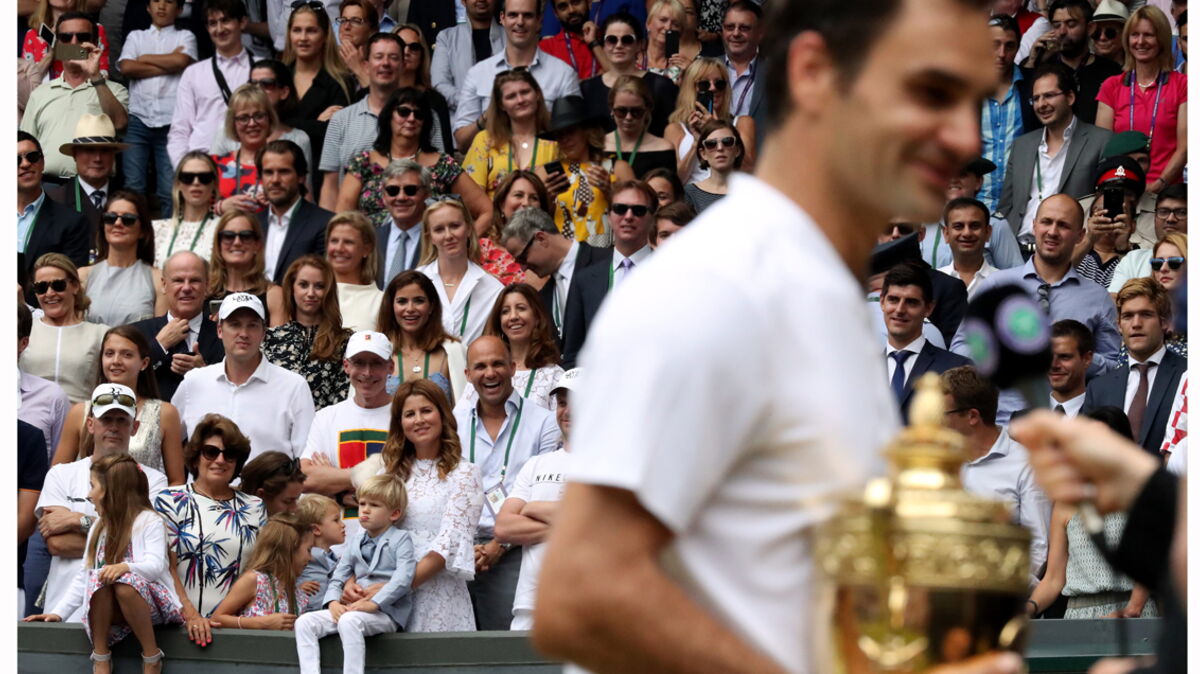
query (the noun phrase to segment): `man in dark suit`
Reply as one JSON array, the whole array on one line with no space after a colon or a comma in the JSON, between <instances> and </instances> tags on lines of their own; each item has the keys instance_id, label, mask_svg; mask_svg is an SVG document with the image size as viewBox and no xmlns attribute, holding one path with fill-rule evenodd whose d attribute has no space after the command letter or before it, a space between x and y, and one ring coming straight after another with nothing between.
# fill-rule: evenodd
<instances>
[{"instance_id":1,"label":"man in dark suit","mask_svg":"<svg viewBox=\"0 0 1200 674\"><path fill-rule=\"evenodd\" d=\"M945 343L949 343L965 315L968 301L966 287L962 281L935 269L921 258L920 240L924 237L925 227L897 218L890 222L878 238L878 244L872 252L870 270L870 275L874 277L885 273L898 264L907 261L919 262L927 271L932 283L932 305L929 319L943 335Z\"/></svg>"},{"instance_id":2,"label":"man in dark suit","mask_svg":"<svg viewBox=\"0 0 1200 674\"><path fill-rule=\"evenodd\" d=\"M293 141L280 139L267 143L256 155L256 168L270 207L258 215L265 237L264 245L265 273L274 283L281 284L285 273L294 260L308 254L324 256L326 225L333 214L302 198L301 187L307 175L308 168L301 149Z\"/></svg>"},{"instance_id":3,"label":"man in dark suit","mask_svg":"<svg viewBox=\"0 0 1200 674\"><path fill-rule=\"evenodd\" d=\"M18 193L17 216L18 252L24 255L25 272L30 272L37 259L45 253L56 252L66 254L78 267L89 264L88 224L83 215L47 197L42 184L44 169L44 154L38 140L28 132L18 131L18 164L17 181ZM36 301L30 291L27 295L27 302L33 305Z\"/></svg>"},{"instance_id":4,"label":"man in dark suit","mask_svg":"<svg viewBox=\"0 0 1200 674\"><path fill-rule=\"evenodd\" d=\"M885 351L890 383L904 422L908 421L908 408L911 403L915 382L928 372L939 374L952 368L971 364L970 360L929 343L923 335L923 325L934 309L933 286L929 271L918 261L908 261L895 266L885 275L880 298L880 302L888 337L888 343Z\"/></svg>"},{"instance_id":5,"label":"man in dark suit","mask_svg":"<svg viewBox=\"0 0 1200 674\"><path fill-rule=\"evenodd\" d=\"M579 292L577 281L582 270L594 266L607 270L612 262L612 249L595 247L562 237L549 214L538 208L525 208L514 213L501 234L501 243L521 266L549 279L540 291L545 310L552 319L560 349L564 346L564 327L568 320L568 313L574 309L568 298Z\"/></svg>"},{"instance_id":6,"label":"man in dark suit","mask_svg":"<svg viewBox=\"0 0 1200 674\"><path fill-rule=\"evenodd\" d=\"M161 400L170 400L184 376L190 370L221 361L224 357L224 347L217 334L216 326L209 318L203 306L208 284L207 262L190 251L180 251L166 260L162 274L162 280L168 304L168 314L132 323L149 341L151 363L158 385Z\"/></svg>"},{"instance_id":7,"label":"man in dark suit","mask_svg":"<svg viewBox=\"0 0 1200 674\"><path fill-rule=\"evenodd\" d=\"M62 144L59 149L62 154L73 158L77 174L61 185L46 187L46 194L55 201L83 214L89 223L89 245L94 248L96 235L100 230L100 218L109 196L122 186L114 179L113 172L117 152L127 149L129 145L119 142L113 121L106 114L93 115L84 113L76 125L75 136L71 143Z\"/></svg>"},{"instance_id":8,"label":"man in dark suit","mask_svg":"<svg viewBox=\"0 0 1200 674\"><path fill-rule=\"evenodd\" d=\"M1095 170L1112 133L1076 118L1072 107L1075 101L1076 81L1070 70L1059 64L1050 64L1039 69L1033 78L1032 96L1034 111L1044 128L1019 136L1014 142L1009 157L997 212L1005 214L1015 237L1032 231L1033 215L1040 200L1057 193L1064 193L1078 199L1092 192Z\"/></svg>"},{"instance_id":9,"label":"man in dark suit","mask_svg":"<svg viewBox=\"0 0 1200 674\"><path fill-rule=\"evenodd\" d=\"M390 215L388 222L376 228L376 244L379 252L376 279L377 286L382 289L398 274L417 267L420 256L423 214L425 210L425 199L429 197L431 189L429 171L413 160L406 159L391 162L382 175L382 200Z\"/></svg>"},{"instance_id":10,"label":"man in dark suit","mask_svg":"<svg viewBox=\"0 0 1200 674\"><path fill-rule=\"evenodd\" d=\"M1150 278L1137 278L1129 281L1117 295L1118 326L1129 357L1129 363L1094 379L1087 386L1083 408L1084 413L1099 407L1112 406L1124 410L1129 418L1135 441L1153 455L1159 456L1170 411L1182 374L1186 371L1187 361L1166 348L1164 341L1164 329L1171 319L1171 306L1169 294L1160 284Z\"/></svg>"}]
</instances>

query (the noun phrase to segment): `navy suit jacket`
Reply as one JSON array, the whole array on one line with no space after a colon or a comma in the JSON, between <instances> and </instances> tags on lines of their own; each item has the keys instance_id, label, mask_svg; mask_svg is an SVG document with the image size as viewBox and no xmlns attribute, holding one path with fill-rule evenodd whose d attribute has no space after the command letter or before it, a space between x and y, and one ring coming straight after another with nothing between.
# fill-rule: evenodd
<instances>
[{"instance_id":1,"label":"navy suit jacket","mask_svg":"<svg viewBox=\"0 0 1200 674\"><path fill-rule=\"evenodd\" d=\"M971 360L947 350L936 347L927 341L916 358L912 370L907 378L903 392L898 402L904 424L908 425L908 411L914 395L914 384L925 374L931 372L939 375L952 368L974 364Z\"/></svg>"},{"instance_id":2,"label":"navy suit jacket","mask_svg":"<svg viewBox=\"0 0 1200 674\"><path fill-rule=\"evenodd\" d=\"M160 400L170 401L183 377L171 371L171 361L174 354L188 354L186 339L182 340L168 351L164 351L157 341L156 336L167 322L167 317L163 315L130 324L144 335L149 343L151 365L158 383ZM202 321L197 343L200 352L206 364L210 365L222 361L225 356L223 344L217 335L216 325L206 314Z\"/></svg>"},{"instance_id":3,"label":"navy suit jacket","mask_svg":"<svg viewBox=\"0 0 1200 674\"><path fill-rule=\"evenodd\" d=\"M961 280L939 271L924 263L930 274L933 286L935 306L929 318L930 322L934 324L942 334L946 344L950 344L966 313L968 298L965 285Z\"/></svg>"},{"instance_id":4,"label":"navy suit jacket","mask_svg":"<svg viewBox=\"0 0 1200 674\"><path fill-rule=\"evenodd\" d=\"M563 366L565 370L575 367L580 352L585 342L590 326L609 291L610 276L613 248L597 248L581 243L570 285L563 318L562 335ZM591 262L584 267L585 253L590 255ZM551 293L553 289L553 282L547 282Z\"/></svg>"},{"instance_id":5,"label":"navy suit jacket","mask_svg":"<svg viewBox=\"0 0 1200 674\"><path fill-rule=\"evenodd\" d=\"M288 267L297 259L309 253L324 257L325 251L325 228L333 213L311 203L301 197L297 210L291 217L272 281L277 284L281 284ZM265 209L257 215L266 237L270 235L268 210Z\"/></svg>"},{"instance_id":6,"label":"navy suit jacket","mask_svg":"<svg viewBox=\"0 0 1200 674\"><path fill-rule=\"evenodd\" d=\"M611 248L597 248L580 241L578 250L576 254L574 272L568 290L568 299L571 290L576 284L576 273L586 267L606 259L611 265ZM556 312L554 305L556 283L552 277L543 286L539 293L547 315L553 317ZM555 337L561 352L563 345L563 336L560 330L555 330ZM565 327L566 319L565 315L561 319Z\"/></svg>"},{"instance_id":7,"label":"navy suit jacket","mask_svg":"<svg viewBox=\"0 0 1200 674\"><path fill-rule=\"evenodd\" d=\"M384 224L376 227L377 268L376 279L377 288L384 289L391 280L387 275L387 262L388 242L393 225L390 217ZM410 241L407 253L412 264L405 264L403 271L417 268L420 257L419 247L415 252ZM422 225L419 223L413 226L416 231L420 231Z\"/></svg>"},{"instance_id":8,"label":"navy suit jacket","mask_svg":"<svg viewBox=\"0 0 1200 674\"><path fill-rule=\"evenodd\" d=\"M1140 432L1135 441L1154 456L1159 457L1171 408L1182 375L1187 369L1187 360L1168 350L1157 368L1153 385L1147 397L1147 404ZM1088 383L1081 413L1086 413L1100 407L1112 406L1125 411L1125 397L1131 369L1126 365L1095 378Z\"/></svg>"}]
</instances>

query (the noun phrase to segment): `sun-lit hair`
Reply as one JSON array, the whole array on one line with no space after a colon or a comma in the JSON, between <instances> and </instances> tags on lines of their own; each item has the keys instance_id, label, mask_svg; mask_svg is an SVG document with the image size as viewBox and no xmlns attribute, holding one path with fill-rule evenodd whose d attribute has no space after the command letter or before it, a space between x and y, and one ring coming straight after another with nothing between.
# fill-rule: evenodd
<instances>
[{"instance_id":1,"label":"sun-lit hair","mask_svg":"<svg viewBox=\"0 0 1200 674\"><path fill-rule=\"evenodd\" d=\"M246 109L261 108L268 117L269 124L265 137L269 137L274 131L280 127L281 122L276 111L264 89L255 85L247 83L242 85L235 89L229 99L224 125L226 135L229 139L240 142L235 121L235 117Z\"/></svg>"},{"instance_id":2,"label":"sun-lit hair","mask_svg":"<svg viewBox=\"0 0 1200 674\"><path fill-rule=\"evenodd\" d=\"M423 351L429 352L438 348L447 340L458 341L446 332L442 320L443 308L435 286L426 275L416 270L409 270L396 275L385 288L377 320L376 330L387 336L398 354L403 344L404 339L403 331L396 317L394 303L397 292L410 285L418 285L428 301L430 309L427 321L412 339L413 345Z\"/></svg>"},{"instance_id":3,"label":"sun-lit hair","mask_svg":"<svg viewBox=\"0 0 1200 674\"><path fill-rule=\"evenodd\" d=\"M45 253L36 260L30 277L30 284L34 282L37 270L47 267L55 268L64 272L68 281L75 284L78 290L74 293L75 312L77 317L83 316L91 302L80 279L77 268L73 261L62 253Z\"/></svg>"},{"instance_id":4,"label":"sun-lit hair","mask_svg":"<svg viewBox=\"0 0 1200 674\"><path fill-rule=\"evenodd\" d=\"M723 79L728 85L713 112L718 119L732 121L730 113L730 101L732 97L732 88L729 84L728 71L721 62L713 58L699 57L694 60L683 72L680 78L676 107L668 118L668 122L685 124L688 117L696 110L695 106L697 99L696 83L701 80Z\"/></svg>"},{"instance_id":5,"label":"sun-lit hair","mask_svg":"<svg viewBox=\"0 0 1200 674\"><path fill-rule=\"evenodd\" d=\"M263 251L264 233L261 225L256 215L247 211L236 208L228 208L218 221L213 238L213 247L211 252L208 294L211 297L222 297L227 294L226 285L228 278L228 272L221 250L220 234L234 221L239 219L244 220L257 235L260 249L255 253L249 272L245 276L252 281L251 286L243 291L256 295L266 293L270 284L265 274L265 256Z\"/></svg>"},{"instance_id":6,"label":"sun-lit hair","mask_svg":"<svg viewBox=\"0 0 1200 674\"><path fill-rule=\"evenodd\" d=\"M297 17L306 14L311 14L317 22L318 27L323 34L323 48L321 56L321 68L331 76L342 90L348 100L352 99L352 93L347 84L351 73L341 58L337 42L328 13L321 11L315 11L310 5L303 5L293 10L288 19L285 37L285 44L281 59L286 65L294 67L297 57L290 38L292 26Z\"/></svg>"},{"instance_id":7,"label":"sun-lit hair","mask_svg":"<svg viewBox=\"0 0 1200 674\"><path fill-rule=\"evenodd\" d=\"M416 379L403 382L393 396L388 438L382 451L382 458L386 471L406 482L411 473L413 464L416 459L414 444L404 435L402 422L405 402L412 396L424 396L438 411L442 423L437 462L439 480L445 480L462 459L462 448L451 406L445 394L439 386L426 379Z\"/></svg>"},{"instance_id":8,"label":"sun-lit hair","mask_svg":"<svg viewBox=\"0 0 1200 674\"><path fill-rule=\"evenodd\" d=\"M1170 244L1174 246L1179 250L1182 257L1187 261L1187 234L1180 232L1171 232L1160 238L1154 245L1152 255L1157 256L1159 247L1165 244Z\"/></svg>"},{"instance_id":9,"label":"sun-lit hair","mask_svg":"<svg viewBox=\"0 0 1200 674\"><path fill-rule=\"evenodd\" d=\"M557 365L560 359L560 353L554 333L553 323L537 291L531 286L523 282L505 286L497 297L485 324L483 335L498 337L512 348L509 338L503 331L502 311L506 298L513 294L521 296L529 307L534 317L529 348L525 360L525 365L532 369Z\"/></svg>"},{"instance_id":10,"label":"sun-lit hair","mask_svg":"<svg viewBox=\"0 0 1200 674\"><path fill-rule=\"evenodd\" d=\"M296 512L291 515L307 530L321 522L332 509L340 513L340 507L333 499L321 494L313 493L301 495Z\"/></svg>"},{"instance_id":11,"label":"sun-lit hair","mask_svg":"<svg viewBox=\"0 0 1200 674\"><path fill-rule=\"evenodd\" d=\"M466 227L467 235L467 259L478 265L482 265L482 252L478 236L474 228L474 220L464 203L456 199L443 198L426 207L422 217L422 224L421 247L419 258L419 265L425 265L437 260L438 252L432 241L432 236L430 232L430 224L431 214L447 208L456 209Z\"/></svg>"},{"instance_id":12,"label":"sun-lit hair","mask_svg":"<svg viewBox=\"0 0 1200 674\"><path fill-rule=\"evenodd\" d=\"M431 75L431 51L420 26L412 23L405 23L395 27L391 32L399 37L400 31L407 29L416 33L421 48L421 58L416 71L416 86L424 91L432 88ZM407 50L402 51L402 58Z\"/></svg>"},{"instance_id":13,"label":"sun-lit hair","mask_svg":"<svg viewBox=\"0 0 1200 674\"><path fill-rule=\"evenodd\" d=\"M301 270L306 267L317 269L325 286L325 293L320 303L318 325L309 356L309 360L341 360L342 346L352 332L343 327L335 276L331 266L327 260L314 254L308 254L297 259L290 265L285 273L282 284L284 313L292 320L297 320L297 306L294 287Z\"/></svg>"},{"instance_id":14,"label":"sun-lit hair","mask_svg":"<svg viewBox=\"0 0 1200 674\"><path fill-rule=\"evenodd\" d=\"M1139 297L1145 297L1152 305L1165 327L1172 319L1172 310L1170 294L1163 285L1151 277L1129 278L1117 294L1116 301L1117 315L1119 321L1123 307L1127 302Z\"/></svg>"},{"instance_id":15,"label":"sun-lit hair","mask_svg":"<svg viewBox=\"0 0 1200 674\"><path fill-rule=\"evenodd\" d=\"M360 262L360 274L363 285L374 285L376 278L379 251L377 244L375 227L367 217L357 210L340 212L329 219L325 233L325 241L327 245L335 228L341 226L352 228L357 232L364 246L370 251Z\"/></svg>"},{"instance_id":16,"label":"sun-lit hair","mask_svg":"<svg viewBox=\"0 0 1200 674\"><path fill-rule=\"evenodd\" d=\"M295 554L301 542L302 536L297 530L295 521L275 515L260 529L255 540L253 551L246 566L247 574L262 572L280 582L286 590L288 607L281 607L282 612L299 613L296 601L296 581L299 570L295 568Z\"/></svg>"},{"instance_id":17,"label":"sun-lit hair","mask_svg":"<svg viewBox=\"0 0 1200 674\"><path fill-rule=\"evenodd\" d=\"M502 93L504 85L516 82L524 82L533 88L536 98L535 127L538 134L544 133L549 127L550 116L545 104L544 94L538 82L528 70L509 70L496 76L493 83L491 98L485 116L485 129L488 134L490 146L494 149L506 147L512 139L512 120L502 106Z\"/></svg>"},{"instance_id":18,"label":"sun-lit hair","mask_svg":"<svg viewBox=\"0 0 1200 674\"><path fill-rule=\"evenodd\" d=\"M1174 57L1172 51L1172 33L1169 20L1165 13L1157 7L1152 5L1146 5L1132 12L1129 19L1125 22L1121 38L1121 42L1125 52L1123 70L1130 73L1134 71L1136 64L1130 44L1131 35L1140 21L1145 20L1150 23L1155 34L1159 50L1158 59L1158 67L1162 73L1169 73L1174 70Z\"/></svg>"},{"instance_id":19,"label":"sun-lit hair","mask_svg":"<svg viewBox=\"0 0 1200 674\"><path fill-rule=\"evenodd\" d=\"M407 493L403 479L396 475L386 473L373 476L364 481L357 489L356 497L360 503L366 499L378 500L387 508L393 510L400 510L402 519L407 507Z\"/></svg>"},{"instance_id":20,"label":"sun-lit hair","mask_svg":"<svg viewBox=\"0 0 1200 674\"><path fill-rule=\"evenodd\" d=\"M177 227L182 221L185 204L183 193L184 187L180 182L180 174L184 171L184 167L189 161L198 160L205 162L207 166L206 171L212 172L214 179L209 185L200 185L209 191L210 195L209 212L218 195L218 182L219 170L211 155L201 150L193 150L185 154L176 166L174 174L172 194L172 220Z\"/></svg>"},{"instance_id":21,"label":"sun-lit hair","mask_svg":"<svg viewBox=\"0 0 1200 674\"><path fill-rule=\"evenodd\" d=\"M133 524L141 512L148 510L154 512L149 499L148 480L140 465L126 453L110 454L94 461L89 471L103 492L100 503L95 504L99 517L87 547L86 556L88 567L96 567L98 562L96 558L99 541L104 539L104 559L99 561L99 565L117 564L122 562L131 539Z\"/></svg>"}]
</instances>

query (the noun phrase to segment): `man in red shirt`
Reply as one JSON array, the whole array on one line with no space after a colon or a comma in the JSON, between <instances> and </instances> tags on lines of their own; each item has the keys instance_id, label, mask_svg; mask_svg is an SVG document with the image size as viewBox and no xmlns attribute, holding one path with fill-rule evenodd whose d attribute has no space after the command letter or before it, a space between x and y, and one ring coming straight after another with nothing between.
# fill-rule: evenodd
<instances>
[{"instance_id":1,"label":"man in red shirt","mask_svg":"<svg viewBox=\"0 0 1200 674\"><path fill-rule=\"evenodd\" d=\"M604 70L600 58L604 52L598 38L598 29L595 23L589 19L590 0L553 0L552 8L562 28L557 34L542 38L539 44L539 48L571 65L581 80L600 74Z\"/></svg>"}]
</instances>

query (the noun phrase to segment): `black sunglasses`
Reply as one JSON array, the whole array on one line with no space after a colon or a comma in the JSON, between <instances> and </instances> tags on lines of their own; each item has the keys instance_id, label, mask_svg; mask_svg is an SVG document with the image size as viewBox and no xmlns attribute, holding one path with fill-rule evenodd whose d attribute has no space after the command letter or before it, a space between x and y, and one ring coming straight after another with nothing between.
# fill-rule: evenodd
<instances>
[{"instance_id":1,"label":"black sunglasses","mask_svg":"<svg viewBox=\"0 0 1200 674\"><path fill-rule=\"evenodd\" d=\"M896 231L902 236L906 236L912 234L916 229L915 225L907 223L897 223L895 224L890 224L884 229L885 234L890 234L894 231Z\"/></svg>"},{"instance_id":2,"label":"black sunglasses","mask_svg":"<svg viewBox=\"0 0 1200 674\"><path fill-rule=\"evenodd\" d=\"M296 0L291 3L291 8L294 10L307 6L317 11L324 11L325 5L318 0Z\"/></svg>"},{"instance_id":3,"label":"black sunglasses","mask_svg":"<svg viewBox=\"0 0 1200 674\"><path fill-rule=\"evenodd\" d=\"M273 78L265 78L256 80L252 79L248 81L248 84L254 85L264 89L272 89L280 86L278 80Z\"/></svg>"},{"instance_id":4,"label":"black sunglasses","mask_svg":"<svg viewBox=\"0 0 1200 674\"><path fill-rule=\"evenodd\" d=\"M137 215L126 213L118 213L109 211L102 214L101 218L103 223L107 225L115 225L119 221L127 227L131 227L139 221Z\"/></svg>"},{"instance_id":5,"label":"black sunglasses","mask_svg":"<svg viewBox=\"0 0 1200 674\"><path fill-rule=\"evenodd\" d=\"M1159 257L1151 258L1149 262L1150 266L1153 271L1159 271L1165 263L1171 271L1178 270L1186 261L1184 257L1180 256L1171 256L1173 257L1163 258Z\"/></svg>"},{"instance_id":6,"label":"black sunglasses","mask_svg":"<svg viewBox=\"0 0 1200 674\"><path fill-rule=\"evenodd\" d=\"M406 196L412 197L417 195L420 191L421 187L417 185L406 185L402 186L394 185L388 185L383 188L386 195L390 197L395 197L399 195L402 190Z\"/></svg>"},{"instance_id":7,"label":"black sunglasses","mask_svg":"<svg viewBox=\"0 0 1200 674\"><path fill-rule=\"evenodd\" d=\"M256 241L260 238L258 233L253 230L244 230L240 231L224 230L218 234L220 241L231 242L235 239L239 239L243 241Z\"/></svg>"},{"instance_id":8,"label":"black sunglasses","mask_svg":"<svg viewBox=\"0 0 1200 674\"><path fill-rule=\"evenodd\" d=\"M293 458L288 461L280 465L272 471L272 475L279 473L282 473L289 477L296 475L301 470L300 459L296 458Z\"/></svg>"},{"instance_id":9,"label":"black sunglasses","mask_svg":"<svg viewBox=\"0 0 1200 674\"><path fill-rule=\"evenodd\" d=\"M727 136L719 139L708 138L703 141L703 146L707 149L716 149L719 144L725 147L733 147L737 140L732 136Z\"/></svg>"},{"instance_id":10,"label":"black sunglasses","mask_svg":"<svg viewBox=\"0 0 1200 674\"><path fill-rule=\"evenodd\" d=\"M103 393L96 396L92 399L92 407L111 405L115 403L123 406L132 407L136 404L133 396L122 393Z\"/></svg>"},{"instance_id":11,"label":"black sunglasses","mask_svg":"<svg viewBox=\"0 0 1200 674\"><path fill-rule=\"evenodd\" d=\"M706 92L710 90L710 88L716 91L725 91L728 86L728 82L722 78L718 80L700 80L696 82L696 87L699 92Z\"/></svg>"},{"instance_id":12,"label":"black sunglasses","mask_svg":"<svg viewBox=\"0 0 1200 674\"><path fill-rule=\"evenodd\" d=\"M33 288L36 295L44 295L48 290L52 289L56 292L65 292L67 288L67 279L55 279L57 280L50 281L34 282Z\"/></svg>"},{"instance_id":13,"label":"black sunglasses","mask_svg":"<svg viewBox=\"0 0 1200 674\"><path fill-rule=\"evenodd\" d=\"M408 106L400 106L395 109L394 114L402 118L407 118L419 116L419 110Z\"/></svg>"},{"instance_id":14,"label":"black sunglasses","mask_svg":"<svg viewBox=\"0 0 1200 674\"><path fill-rule=\"evenodd\" d=\"M1104 39L1112 40L1120 34L1120 29L1110 26L1106 27L1098 28L1090 33L1091 40L1099 40L1103 36Z\"/></svg>"},{"instance_id":15,"label":"black sunglasses","mask_svg":"<svg viewBox=\"0 0 1200 674\"><path fill-rule=\"evenodd\" d=\"M60 32L56 34L56 41L64 43L76 43L93 42L93 34L89 32Z\"/></svg>"},{"instance_id":16,"label":"black sunglasses","mask_svg":"<svg viewBox=\"0 0 1200 674\"><path fill-rule=\"evenodd\" d=\"M635 205L619 203L613 203L610 208L611 212L619 216L624 216L627 212L631 211L635 217L644 217L649 211L648 206L642 205Z\"/></svg>"},{"instance_id":17,"label":"black sunglasses","mask_svg":"<svg viewBox=\"0 0 1200 674\"><path fill-rule=\"evenodd\" d=\"M621 36L611 35L605 36L604 41L607 46L615 46L619 43L624 46L628 47L633 45L636 41L636 38L632 35L626 35Z\"/></svg>"},{"instance_id":18,"label":"black sunglasses","mask_svg":"<svg viewBox=\"0 0 1200 674\"><path fill-rule=\"evenodd\" d=\"M41 151L35 150L25 153L17 152L18 160L18 168L21 164L22 160L27 161L31 164L35 164L39 162L44 158L44 154Z\"/></svg>"},{"instance_id":19,"label":"black sunglasses","mask_svg":"<svg viewBox=\"0 0 1200 674\"><path fill-rule=\"evenodd\" d=\"M200 448L200 453L207 461L215 461L218 456L223 456L227 461L236 463L246 458L246 453L230 448L223 448L207 444Z\"/></svg>"},{"instance_id":20,"label":"black sunglasses","mask_svg":"<svg viewBox=\"0 0 1200 674\"><path fill-rule=\"evenodd\" d=\"M646 108L642 107L625 107L620 106L612 108L613 117L628 117L636 120L642 118L646 111Z\"/></svg>"},{"instance_id":21,"label":"black sunglasses","mask_svg":"<svg viewBox=\"0 0 1200 674\"><path fill-rule=\"evenodd\" d=\"M180 172L179 177L179 182L186 185L193 184L198 181L202 185L211 185L216 178L216 174L210 170L204 172Z\"/></svg>"},{"instance_id":22,"label":"black sunglasses","mask_svg":"<svg viewBox=\"0 0 1200 674\"><path fill-rule=\"evenodd\" d=\"M527 266L527 256L533 244L536 240L536 234L527 242L523 248L514 258L514 259L520 266L525 267Z\"/></svg>"}]
</instances>

